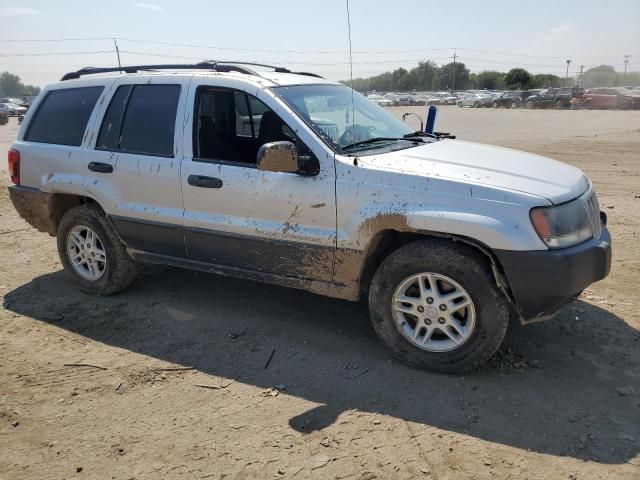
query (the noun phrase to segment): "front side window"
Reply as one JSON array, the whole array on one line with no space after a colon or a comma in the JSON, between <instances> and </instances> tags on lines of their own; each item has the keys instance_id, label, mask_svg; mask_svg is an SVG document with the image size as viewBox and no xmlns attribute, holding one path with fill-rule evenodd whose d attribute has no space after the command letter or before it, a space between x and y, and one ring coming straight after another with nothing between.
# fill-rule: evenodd
<instances>
[{"instance_id":1,"label":"front side window","mask_svg":"<svg viewBox=\"0 0 640 480\"><path fill-rule=\"evenodd\" d=\"M51 90L43 100L31 121L25 136L25 141L73 146L80 146L91 114L103 89L102 85L94 87L88 87Z\"/></svg>"},{"instance_id":2,"label":"front side window","mask_svg":"<svg viewBox=\"0 0 640 480\"><path fill-rule=\"evenodd\" d=\"M413 133L412 129L376 104L359 93L343 85L298 85L292 86L273 87L273 91L281 97L334 151L347 154L355 153L363 148L367 150L389 148L395 149L412 147L415 143L403 139L402 137ZM367 145L361 145L364 140Z\"/></svg>"},{"instance_id":3,"label":"front side window","mask_svg":"<svg viewBox=\"0 0 640 480\"><path fill-rule=\"evenodd\" d=\"M176 117L180 94L180 85L162 85L128 85L120 86L114 95L104 117L98 137L96 148L131 153L160 156L173 156L173 151Z\"/></svg>"},{"instance_id":4,"label":"front side window","mask_svg":"<svg viewBox=\"0 0 640 480\"><path fill-rule=\"evenodd\" d=\"M219 88L201 87L197 95L194 116L194 157L202 162L208 160L233 162L250 165L256 165L258 148L266 143L277 141L289 141L295 144L301 154L308 150L295 134L276 113L254 96L241 91Z\"/></svg>"}]
</instances>

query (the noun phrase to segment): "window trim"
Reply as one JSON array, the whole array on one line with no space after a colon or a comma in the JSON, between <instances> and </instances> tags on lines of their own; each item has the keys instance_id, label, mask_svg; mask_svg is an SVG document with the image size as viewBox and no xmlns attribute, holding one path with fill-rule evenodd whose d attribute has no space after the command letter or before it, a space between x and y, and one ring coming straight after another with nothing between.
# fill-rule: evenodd
<instances>
[{"instance_id":1,"label":"window trim","mask_svg":"<svg viewBox=\"0 0 640 480\"><path fill-rule=\"evenodd\" d=\"M30 119L25 132L21 139L24 141L47 145L56 145L64 147L68 147L81 148L86 138L87 132L91 118L95 111L100 99L100 96L104 93L105 87L104 85L88 85L90 86L65 88L58 88L49 90L43 98L38 102L38 106L31 119ZM29 139L29 136L33 127L47 100L50 96L52 92L65 91L71 91L84 89L88 89L90 88L99 88L100 92L92 108L86 123L79 145L72 145L57 143L45 142L41 142Z\"/></svg>"},{"instance_id":2,"label":"window trim","mask_svg":"<svg viewBox=\"0 0 640 480\"><path fill-rule=\"evenodd\" d=\"M159 83L155 84L139 83L127 83L118 85L111 97L109 104L103 114L101 123L96 136L96 143L93 150L108 152L146 156L166 158L175 158L175 138L176 130L174 127L174 136L171 154L166 154L143 152L136 151L119 148L114 149L106 148L102 148L98 146L98 142L107 113L111 106L113 100L119 89L125 87L131 87L127 96L125 105L121 116L119 120L118 133L118 139L121 138L124 122L129 106L131 98L136 87L149 87L163 85L179 86L178 102L176 110L176 125L177 123L177 116L180 109L180 100L182 93L182 85L178 83Z\"/></svg>"}]
</instances>

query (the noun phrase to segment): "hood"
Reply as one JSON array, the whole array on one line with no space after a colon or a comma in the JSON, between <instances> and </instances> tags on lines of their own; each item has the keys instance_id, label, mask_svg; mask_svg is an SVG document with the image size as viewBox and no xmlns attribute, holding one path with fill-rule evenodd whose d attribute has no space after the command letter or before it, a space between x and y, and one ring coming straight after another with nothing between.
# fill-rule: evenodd
<instances>
[{"instance_id":1,"label":"hood","mask_svg":"<svg viewBox=\"0 0 640 480\"><path fill-rule=\"evenodd\" d=\"M421 146L380 155L365 156L359 159L362 165L384 170L428 177L433 177L521 192L546 198L553 203L560 203L574 199L586 191L589 186L589 181L582 171L567 164L541 156L516 150L464 141L445 139Z\"/></svg>"}]
</instances>

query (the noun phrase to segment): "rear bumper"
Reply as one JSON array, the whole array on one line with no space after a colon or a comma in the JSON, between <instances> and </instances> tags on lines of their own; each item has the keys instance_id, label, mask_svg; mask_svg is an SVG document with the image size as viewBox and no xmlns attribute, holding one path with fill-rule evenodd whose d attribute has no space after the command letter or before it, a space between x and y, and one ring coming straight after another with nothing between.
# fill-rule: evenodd
<instances>
[{"instance_id":1,"label":"rear bumper","mask_svg":"<svg viewBox=\"0 0 640 480\"><path fill-rule=\"evenodd\" d=\"M495 253L502 266L511 290L516 307L524 322L544 319L554 314L557 310L576 297L589 285L606 277L610 271L612 251L611 246L611 235L604 225L600 237L576 246L564 249L539 251L518 251L496 250Z\"/></svg>"},{"instance_id":2,"label":"rear bumper","mask_svg":"<svg viewBox=\"0 0 640 480\"><path fill-rule=\"evenodd\" d=\"M13 185L8 187L10 198L16 210L23 219L40 231L48 233L53 236L56 234L56 225L53 204L54 198L53 194L42 192L36 189L27 187Z\"/></svg>"}]
</instances>

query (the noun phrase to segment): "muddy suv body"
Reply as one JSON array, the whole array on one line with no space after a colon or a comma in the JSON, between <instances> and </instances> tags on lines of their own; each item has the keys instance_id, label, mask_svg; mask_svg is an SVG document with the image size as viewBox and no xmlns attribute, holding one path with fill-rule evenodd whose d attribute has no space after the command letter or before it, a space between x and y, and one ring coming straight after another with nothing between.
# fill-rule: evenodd
<instances>
[{"instance_id":1,"label":"muddy suv body","mask_svg":"<svg viewBox=\"0 0 640 480\"><path fill-rule=\"evenodd\" d=\"M278 284L354 301L367 297L375 330L394 355L409 364L449 372L465 371L481 365L499 347L511 317L525 322L547 318L591 283L607 275L611 259L610 238L600 213L592 184L580 170L540 156L415 132L372 102L344 86L309 74L295 74L281 68L258 72L244 66L214 64L204 71L201 66L152 72L132 67L124 74L73 72L66 80L47 87L35 101L9 153L10 196L18 212L36 228L57 237L61 261L76 283L91 294L105 295L120 291L133 280L137 262L161 263Z\"/></svg>"}]
</instances>

